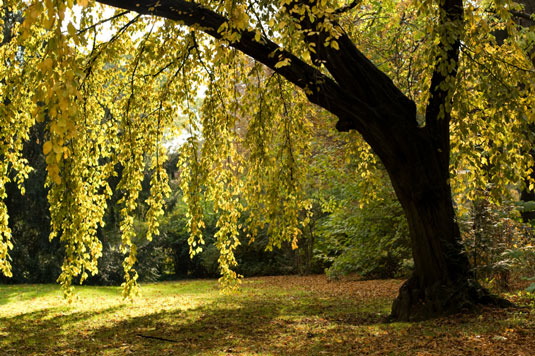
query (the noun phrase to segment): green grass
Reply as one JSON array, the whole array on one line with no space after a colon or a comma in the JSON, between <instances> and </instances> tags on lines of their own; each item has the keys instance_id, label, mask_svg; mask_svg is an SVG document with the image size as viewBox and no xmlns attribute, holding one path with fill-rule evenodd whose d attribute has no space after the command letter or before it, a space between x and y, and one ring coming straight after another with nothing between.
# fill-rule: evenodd
<instances>
[{"instance_id":1,"label":"green grass","mask_svg":"<svg viewBox=\"0 0 535 356\"><path fill-rule=\"evenodd\" d=\"M203 280L149 284L142 285L142 295L134 303L122 301L120 287L76 287L78 299L69 305L64 300L57 285L32 285L0 286L0 355L267 355L358 355L365 354L390 355L533 355L535 348L535 314L532 308L501 310L485 309L472 314L454 316L416 323L385 323L386 318L401 281L353 281L327 282L323 276L307 277L270 277L245 280L239 292L229 295L222 295L215 280Z\"/></svg>"}]
</instances>

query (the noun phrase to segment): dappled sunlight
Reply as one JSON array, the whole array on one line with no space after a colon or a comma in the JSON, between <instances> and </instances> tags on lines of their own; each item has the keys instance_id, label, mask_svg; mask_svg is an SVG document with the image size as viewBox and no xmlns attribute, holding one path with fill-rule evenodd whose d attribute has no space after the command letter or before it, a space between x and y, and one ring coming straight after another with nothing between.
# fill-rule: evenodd
<instances>
[{"instance_id":1,"label":"dappled sunlight","mask_svg":"<svg viewBox=\"0 0 535 356\"><path fill-rule=\"evenodd\" d=\"M488 355L493 354L529 354L530 346L535 340L533 314L532 310L500 310L486 309L474 314L462 315L416 323L387 323L391 302L391 295L396 293L400 280L371 281L343 281L329 282L322 276L245 278L242 289L230 295L221 293L215 280L209 280L157 283L142 285L143 295L132 302L122 301L118 287L82 287L77 289L78 300L69 305L62 299L59 289L46 286L36 287L30 296L28 287L0 286L0 295L10 295L0 312L0 348L4 355L55 355L64 354L87 355L242 355L391 354L410 355L422 352L429 355L458 354Z\"/></svg>"}]
</instances>

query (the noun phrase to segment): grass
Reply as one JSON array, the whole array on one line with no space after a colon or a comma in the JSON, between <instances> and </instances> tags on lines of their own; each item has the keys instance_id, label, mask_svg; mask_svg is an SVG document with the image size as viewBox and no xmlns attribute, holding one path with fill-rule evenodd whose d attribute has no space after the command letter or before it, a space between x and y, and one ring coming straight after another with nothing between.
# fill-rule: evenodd
<instances>
[{"instance_id":1,"label":"grass","mask_svg":"<svg viewBox=\"0 0 535 356\"><path fill-rule=\"evenodd\" d=\"M415 323L385 323L392 302L402 281L397 280L377 281L351 281L327 282L324 276L299 277L293 276L245 279L239 292L229 295L222 295L215 280L203 280L159 283L142 285L143 295L133 303L122 301L120 287L77 287L76 292L80 298L68 306L63 300L58 285L32 285L0 286L0 355L285 355L533 355L535 351L535 313L533 307L502 310L485 309L469 314L453 316ZM527 303L529 299L516 297L518 303Z\"/></svg>"}]
</instances>

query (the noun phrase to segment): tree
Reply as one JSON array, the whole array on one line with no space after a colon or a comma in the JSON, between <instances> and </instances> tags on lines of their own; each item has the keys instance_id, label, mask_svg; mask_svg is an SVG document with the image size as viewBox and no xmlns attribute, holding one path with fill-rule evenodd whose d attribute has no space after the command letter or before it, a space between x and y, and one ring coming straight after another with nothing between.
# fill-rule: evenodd
<instances>
[{"instance_id":1,"label":"tree","mask_svg":"<svg viewBox=\"0 0 535 356\"><path fill-rule=\"evenodd\" d=\"M60 281L68 287L74 275L93 273L101 249L93 227L101 222L106 200L111 193L106 182L117 162L125 167L119 189L124 192L121 228L124 252L130 254L124 262L127 293L134 288L137 275L132 269L136 253L132 240L132 212L136 206L144 157L153 155L152 197L148 201L149 239L156 231L167 180L162 164L166 157L161 144L165 128L177 110L170 97L180 96L188 104L181 107L190 119L188 139L184 149L192 159L183 162L183 190L189 209L192 253L202 244L200 196L203 184L208 186L220 215L216 237L222 274L232 279L233 253L238 243L238 211L243 208L237 194L248 189L253 198L248 206L267 212L280 228L272 231L275 246L284 239L296 241L299 234L298 209L307 206L299 203L299 162L293 152L301 146L291 137L306 134L306 125L295 116L306 106L299 93L290 104L288 82L301 89L307 100L336 115L338 131L357 130L384 164L408 221L415 269L411 278L403 285L392 307L392 317L405 320L451 312L480 303L500 303L477 284L462 249L450 188L450 125L465 19L465 8L461 0L444 0L433 2L410 2L408 6L393 1L382 4L353 2L344 5L336 1L288 0L273 2L159 0L105 0L97 2L140 14L134 17L119 11L109 20L119 31L106 43L97 42L99 24L88 6L79 19L79 31L69 22L64 33L65 11L72 3L35 2L26 8L26 18L17 41L7 50L14 59L15 47L23 45L28 54L25 65L3 71L7 81L1 93L14 104L4 107L5 117L18 118L12 126L2 125L3 137L16 137L0 150L7 158L7 152L16 151L29 126L49 115L49 139L44 146L48 165L53 236L59 234L66 243L66 259ZM351 15L377 5L395 11L402 9L401 24L407 14L420 13L415 32L430 30L426 39L429 73L421 69L418 107L393 81L357 48ZM279 199L277 204L258 203L264 192L255 179L244 188L232 175L243 163L233 149L238 136L232 132L237 116L250 114L256 150L248 156L253 163L249 171L275 177L274 172L284 177L270 181L279 190L268 197ZM281 169L268 171L258 168L260 163L268 164L263 146L274 122L283 122L281 138L285 148L280 152ZM204 145L199 141L196 114L190 107L203 70L210 78L201 114ZM3 246L0 250L0 265L5 274L10 272L6 263L10 232L3 227ZM19 156L12 156L2 164L5 172L10 164L16 171L25 172ZM152 28L141 38L121 36L127 32L141 31L148 23ZM478 10L469 2L466 6L471 26ZM243 92L256 93L259 104L250 99L236 100ZM495 9L507 22L508 3ZM274 108L275 100L262 93L278 93L281 108ZM103 107L111 108L111 120L103 122ZM46 39L46 46L36 45L35 37ZM250 57L254 63L239 58L238 51ZM272 72L258 69L257 62L264 64ZM262 91L259 79L267 78ZM255 83L241 89L240 83ZM176 27L176 22L191 28ZM209 162L197 157L212 157ZM12 1L16 8L23 2ZM250 110L260 107L256 115ZM267 110L273 117L264 117ZM0 211L5 220L8 213Z\"/></svg>"}]
</instances>

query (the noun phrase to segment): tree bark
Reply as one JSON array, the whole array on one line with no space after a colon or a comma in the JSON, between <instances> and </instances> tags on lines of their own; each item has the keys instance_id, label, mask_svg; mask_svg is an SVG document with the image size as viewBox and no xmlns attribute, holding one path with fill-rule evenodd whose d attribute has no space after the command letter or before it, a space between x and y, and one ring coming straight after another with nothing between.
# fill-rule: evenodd
<instances>
[{"instance_id":1,"label":"tree bark","mask_svg":"<svg viewBox=\"0 0 535 356\"><path fill-rule=\"evenodd\" d=\"M393 186L406 215L410 232L415 270L407 282L401 287L400 292L392 307L392 318L399 320L414 320L461 311L479 303L487 304L495 301L484 289L480 287L471 271L468 259L461 246L459 229L455 219L450 187L448 183L450 172L439 163L441 154L433 144L424 138L418 140L416 134L411 136L410 152L405 153L411 158L411 163L400 167L398 162L392 162L388 159L382 160L390 174Z\"/></svg>"},{"instance_id":2,"label":"tree bark","mask_svg":"<svg viewBox=\"0 0 535 356\"><path fill-rule=\"evenodd\" d=\"M471 272L467 257L463 253L449 185L449 113L443 109L451 98L447 90L440 87L443 81L456 75L457 65L451 66L449 73L443 73L439 67L440 63L456 63L458 59L460 37L443 31L439 51L442 57L437 58L431 84L431 98L426 109L426 127L419 127L416 118L416 106L394 85L392 81L361 53L347 35L343 34L337 39L339 50L323 44L328 33L322 32L321 17L313 19L305 16L295 19L306 33L305 40L314 43L316 50L312 55L314 61L323 63L333 77L328 77L316 68L304 62L266 38L256 41L253 32L243 30L239 39L229 45L258 60L305 91L310 101L328 110L339 118L337 128L341 131L358 130L382 161L388 172L409 224L415 268L414 274L401 288L392 308L392 317L402 320L420 319L459 311L479 303L501 303L477 284ZM217 30L227 19L211 10L186 0L162 0L156 1L103 0L99 2L145 14L159 16L196 27L216 38L222 38ZM441 4L441 23L456 22L462 27L462 0L443 0ZM313 1L295 0L287 6L312 6ZM276 68L276 63L285 58L290 59L290 65ZM279 57L272 56L276 49Z\"/></svg>"}]
</instances>

